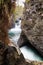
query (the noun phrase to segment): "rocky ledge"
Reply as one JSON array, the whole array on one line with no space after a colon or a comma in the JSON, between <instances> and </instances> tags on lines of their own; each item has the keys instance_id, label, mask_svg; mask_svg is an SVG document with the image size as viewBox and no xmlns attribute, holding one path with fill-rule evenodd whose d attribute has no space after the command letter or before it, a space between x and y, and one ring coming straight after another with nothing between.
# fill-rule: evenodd
<instances>
[{"instance_id":1,"label":"rocky ledge","mask_svg":"<svg viewBox=\"0 0 43 65\"><path fill-rule=\"evenodd\" d=\"M30 64L27 65L43 65L43 62L33 61L26 60L28 61L26 62Z\"/></svg>"}]
</instances>

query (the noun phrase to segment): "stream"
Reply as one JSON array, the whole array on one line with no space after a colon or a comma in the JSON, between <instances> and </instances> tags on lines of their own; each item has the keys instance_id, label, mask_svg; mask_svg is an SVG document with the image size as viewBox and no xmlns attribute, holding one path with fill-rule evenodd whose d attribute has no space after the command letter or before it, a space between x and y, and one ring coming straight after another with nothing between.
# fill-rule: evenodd
<instances>
[{"instance_id":1,"label":"stream","mask_svg":"<svg viewBox=\"0 0 43 65\"><path fill-rule=\"evenodd\" d=\"M27 46L26 45L20 48L20 49L26 59L38 61L43 61L43 59L39 54L37 51L37 50L34 49L31 45ZM8 33L9 34L9 38L17 44L17 42L20 37L21 31L22 31L21 28L21 21L20 21L16 23L15 22L15 27L9 30Z\"/></svg>"}]
</instances>

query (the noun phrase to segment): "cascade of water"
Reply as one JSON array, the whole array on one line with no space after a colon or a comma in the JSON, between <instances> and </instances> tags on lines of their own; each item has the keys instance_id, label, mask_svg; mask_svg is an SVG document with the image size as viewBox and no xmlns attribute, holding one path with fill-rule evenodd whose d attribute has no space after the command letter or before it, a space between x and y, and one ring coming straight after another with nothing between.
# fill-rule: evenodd
<instances>
[{"instance_id":1,"label":"cascade of water","mask_svg":"<svg viewBox=\"0 0 43 65\"><path fill-rule=\"evenodd\" d=\"M34 60L41 61L42 60L41 56L37 55L39 54L35 52L38 52L34 49L33 49L29 46L30 47L25 46L21 48L20 49L26 59ZM11 40L17 44L18 39L20 38L21 30L21 20L18 20L17 22L16 20L15 27L9 30L9 34L10 36L9 35L10 39Z\"/></svg>"},{"instance_id":2,"label":"cascade of water","mask_svg":"<svg viewBox=\"0 0 43 65\"><path fill-rule=\"evenodd\" d=\"M22 30L21 29L21 20L19 18L18 21L15 22L15 27L11 29L8 31L10 39L15 42L17 43L18 40L20 36Z\"/></svg>"}]
</instances>

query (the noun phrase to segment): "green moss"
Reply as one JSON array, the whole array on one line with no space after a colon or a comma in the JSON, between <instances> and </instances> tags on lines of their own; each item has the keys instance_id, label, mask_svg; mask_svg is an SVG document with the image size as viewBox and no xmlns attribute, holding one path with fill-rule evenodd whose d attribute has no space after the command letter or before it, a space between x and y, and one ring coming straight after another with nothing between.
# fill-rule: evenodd
<instances>
[{"instance_id":1,"label":"green moss","mask_svg":"<svg viewBox=\"0 0 43 65\"><path fill-rule=\"evenodd\" d=\"M26 0L26 2L29 2L31 0Z\"/></svg>"},{"instance_id":2,"label":"green moss","mask_svg":"<svg viewBox=\"0 0 43 65\"><path fill-rule=\"evenodd\" d=\"M0 0L0 4L5 2L4 1L4 0Z\"/></svg>"},{"instance_id":3,"label":"green moss","mask_svg":"<svg viewBox=\"0 0 43 65\"><path fill-rule=\"evenodd\" d=\"M23 9L24 10L22 6L16 6L14 13L15 15L15 19L20 18L18 17L22 17L23 13Z\"/></svg>"}]
</instances>

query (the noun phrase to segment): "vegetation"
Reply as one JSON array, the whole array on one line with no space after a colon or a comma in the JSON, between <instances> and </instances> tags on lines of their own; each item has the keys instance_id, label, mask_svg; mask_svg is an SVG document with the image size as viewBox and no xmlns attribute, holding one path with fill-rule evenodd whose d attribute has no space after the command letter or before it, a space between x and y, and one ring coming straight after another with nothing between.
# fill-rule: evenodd
<instances>
[{"instance_id":1,"label":"vegetation","mask_svg":"<svg viewBox=\"0 0 43 65\"><path fill-rule=\"evenodd\" d=\"M27 4L30 0L26 0Z\"/></svg>"},{"instance_id":2,"label":"vegetation","mask_svg":"<svg viewBox=\"0 0 43 65\"><path fill-rule=\"evenodd\" d=\"M15 14L15 20L18 18L23 16L23 12L24 8L21 6L16 6L14 14Z\"/></svg>"}]
</instances>

